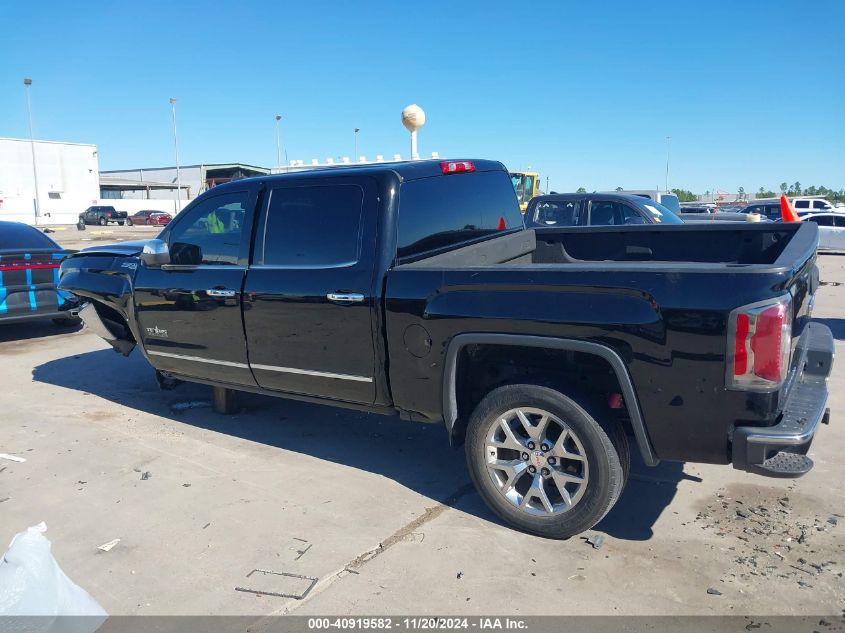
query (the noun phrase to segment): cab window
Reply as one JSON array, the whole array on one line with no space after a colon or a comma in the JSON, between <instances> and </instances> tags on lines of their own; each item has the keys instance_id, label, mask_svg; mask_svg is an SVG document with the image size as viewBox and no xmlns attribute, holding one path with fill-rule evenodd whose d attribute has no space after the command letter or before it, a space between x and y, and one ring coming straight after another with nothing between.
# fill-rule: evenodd
<instances>
[{"instance_id":1,"label":"cab window","mask_svg":"<svg viewBox=\"0 0 845 633\"><path fill-rule=\"evenodd\" d=\"M237 264L248 196L248 192L233 192L212 197L200 202L189 211L187 216L172 229L167 237L172 265L208 265Z\"/></svg>"},{"instance_id":2,"label":"cab window","mask_svg":"<svg viewBox=\"0 0 845 633\"><path fill-rule=\"evenodd\" d=\"M580 205L580 201L576 200L558 200L556 201L544 201L537 204L534 210L532 220L534 225L541 226L574 226L578 224L578 218Z\"/></svg>"},{"instance_id":3,"label":"cab window","mask_svg":"<svg viewBox=\"0 0 845 633\"><path fill-rule=\"evenodd\" d=\"M808 200L796 200L794 203L794 207L797 209L809 209L810 207L810 201Z\"/></svg>"},{"instance_id":4,"label":"cab window","mask_svg":"<svg viewBox=\"0 0 845 633\"><path fill-rule=\"evenodd\" d=\"M833 226L833 218L829 216L816 216L808 218L808 220L816 223L820 226Z\"/></svg>"}]
</instances>

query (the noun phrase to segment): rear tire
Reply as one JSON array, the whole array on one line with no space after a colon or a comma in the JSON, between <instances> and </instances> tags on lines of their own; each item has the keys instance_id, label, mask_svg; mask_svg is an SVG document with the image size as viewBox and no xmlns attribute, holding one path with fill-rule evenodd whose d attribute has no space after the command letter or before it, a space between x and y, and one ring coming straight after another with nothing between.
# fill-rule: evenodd
<instances>
[{"instance_id":1,"label":"rear tire","mask_svg":"<svg viewBox=\"0 0 845 633\"><path fill-rule=\"evenodd\" d=\"M101 226L105 226L107 225L107 221L104 217L100 217L98 221L98 224Z\"/></svg>"},{"instance_id":2,"label":"rear tire","mask_svg":"<svg viewBox=\"0 0 845 633\"><path fill-rule=\"evenodd\" d=\"M621 495L630 465L626 435L616 422L599 421L572 399L550 388L526 384L503 386L492 391L479 403L469 420L466 439L466 454L469 471L477 490L490 509L506 522L524 531L544 537L559 539L571 537L590 529L606 515Z\"/></svg>"},{"instance_id":3,"label":"rear tire","mask_svg":"<svg viewBox=\"0 0 845 633\"><path fill-rule=\"evenodd\" d=\"M132 227L133 225L133 221L131 219L127 219L126 222L127 226Z\"/></svg>"},{"instance_id":4,"label":"rear tire","mask_svg":"<svg viewBox=\"0 0 845 633\"><path fill-rule=\"evenodd\" d=\"M124 226L124 221L118 221L118 225L120 226Z\"/></svg>"}]
</instances>

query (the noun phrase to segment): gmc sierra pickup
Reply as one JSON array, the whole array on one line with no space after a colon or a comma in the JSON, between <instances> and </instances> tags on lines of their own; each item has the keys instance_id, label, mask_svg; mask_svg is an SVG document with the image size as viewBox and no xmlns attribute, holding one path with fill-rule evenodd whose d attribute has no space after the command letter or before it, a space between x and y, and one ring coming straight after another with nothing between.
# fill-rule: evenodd
<instances>
[{"instance_id":1,"label":"gmc sierra pickup","mask_svg":"<svg viewBox=\"0 0 845 633\"><path fill-rule=\"evenodd\" d=\"M159 376L362 409L445 425L452 446L464 443L469 472L484 502L508 523L535 534L563 539L592 527L610 510L623 490L629 470L629 436L648 466L661 459L715 463L774 477L797 477L813 467L806 454L820 422L827 422L827 384L834 348L830 329L809 319L819 276L815 264L818 229L812 223L657 225L525 229L507 171L497 161L426 161L330 169L241 180L216 187L196 199L152 241L89 248L63 261L60 287L90 302L80 313L89 327L126 355L137 345Z\"/></svg>"}]
</instances>

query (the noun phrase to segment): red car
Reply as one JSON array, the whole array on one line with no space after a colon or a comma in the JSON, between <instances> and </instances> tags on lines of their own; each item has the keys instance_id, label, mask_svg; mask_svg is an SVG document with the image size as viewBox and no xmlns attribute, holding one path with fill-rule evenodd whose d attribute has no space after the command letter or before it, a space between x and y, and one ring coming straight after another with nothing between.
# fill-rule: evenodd
<instances>
[{"instance_id":1,"label":"red car","mask_svg":"<svg viewBox=\"0 0 845 633\"><path fill-rule=\"evenodd\" d=\"M131 226L136 225L147 225L162 226L167 224L172 220L172 216L167 212L152 210L142 210L127 218L127 225Z\"/></svg>"}]
</instances>

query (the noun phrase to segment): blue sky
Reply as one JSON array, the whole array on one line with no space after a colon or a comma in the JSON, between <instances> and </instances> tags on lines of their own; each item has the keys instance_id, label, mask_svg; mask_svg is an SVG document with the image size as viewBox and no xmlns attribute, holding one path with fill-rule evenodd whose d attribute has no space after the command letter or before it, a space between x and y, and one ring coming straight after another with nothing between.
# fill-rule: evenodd
<instances>
[{"instance_id":1,"label":"blue sky","mask_svg":"<svg viewBox=\"0 0 845 633\"><path fill-rule=\"evenodd\" d=\"M31 75L35 137L98 144L101 170L174 164L168 97L177 97L181 163L239 162L269 166L276 161L274 114L283 114L283 139L289 158L309 159L353 155L353 127L361 128L359 154L408 154L409 137L399 121L402 107L415 101L426 110L428 122L420 133L420 153L439 151L443 156L496 158L512 169L534 167L554 190L656 187L665 181L666 135L672 135L669 185L697 191L773 188L785 181L844 188L845 180L845 38L838 31L845 20L845 2L821 0L817 2L420 2L223 2L207 1L24 2L8 0L2 3L3 36L0 40L0 136L27 136L23 77Z\"/></svg>"}]
</instances>

